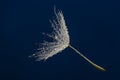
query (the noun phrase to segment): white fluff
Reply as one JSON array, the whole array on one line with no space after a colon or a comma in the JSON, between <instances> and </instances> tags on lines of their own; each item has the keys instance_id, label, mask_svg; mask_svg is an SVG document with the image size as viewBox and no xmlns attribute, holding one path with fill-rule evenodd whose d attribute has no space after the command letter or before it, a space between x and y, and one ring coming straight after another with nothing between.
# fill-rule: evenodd
<instances>
[{"instance_id":1,"label":"white fluff","mask_svg":"<svg viewBox=\"0 0 120 80\"><path fill-rule=\"evenodd\" d=\"M49 42L45 41L46 42L42 43L42 48L37 49L39 50L39 51L31 56L32 58L32 56L37 58L38 61L43 60L45 60L63 50L67 47L69 46L69 37L67 27L65 23L64 17L61 11L57 11L59 12L57 14L55 10L54 10L56 18L55 20L50 21L53 29L53 31L49 36L49 34L47 35L55 40L53 42Z\"/></svg>"}]
</instances>

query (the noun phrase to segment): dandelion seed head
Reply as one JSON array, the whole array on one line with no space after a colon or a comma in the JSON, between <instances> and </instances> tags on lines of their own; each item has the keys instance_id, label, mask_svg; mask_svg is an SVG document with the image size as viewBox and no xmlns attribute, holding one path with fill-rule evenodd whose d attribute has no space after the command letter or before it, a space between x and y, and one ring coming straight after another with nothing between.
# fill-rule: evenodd
<instances>
[{"instance_id":1,"label":"dandelion seed head","mask_svg":"<svg viewBox=\"0 0 120 80\"><path fill-rule=\"evenodd\" d=\"M96 68L102 71L105 71L105 69L98 65L94 63L86 57L75 48L74 47L70 45L70 40L67 27L65 23L64 17L62 13L62 11L58 11L58 12L57 14L54 8L54 14L55 12L56 19L52 19L54 20L50 21L51 23L52 29L53 27L53 32L50 34L46 34L50 37L54 39L53 40L52 42L45 41L39 45L43 46L39 48L38 47L38 52L34 54L31 56L29 57L35 57L37 61L45 60L49 58L63 50L68 47L68 46L72 49L87 61Z\"/></svg>"}]
</instances>

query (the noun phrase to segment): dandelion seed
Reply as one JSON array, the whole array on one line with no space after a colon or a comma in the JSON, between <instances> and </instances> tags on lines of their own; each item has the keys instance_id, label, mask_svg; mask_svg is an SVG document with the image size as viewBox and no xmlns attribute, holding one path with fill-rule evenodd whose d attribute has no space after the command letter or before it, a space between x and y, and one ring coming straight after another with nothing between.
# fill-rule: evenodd
<instances>
[{"instance_id":1,"label":"dandelion seed","mask_svg":"<svg viewBox=\"0 0 120 80\"><path fill-rule=\"evenodd\" d=\"M65 23L64 17L62 11L58 11L58 12L57 14L55 9L54 7L54 11L56 18L55 20L50 21L52 28L53 28L53 32L50 34L48 34L46 35L54 39L54 41L52 42L43 41L45 42L41 44L43 46L39 48L37 53L36 53L29 57L35 57L38 61L45 60L60 52L66 48L69 47L72 49L82 57L96 68L102 71L105 71L105 69L101 67L94 63L86 57L76 49L72 46L70 44L70 40L67 27Z\"/></svg>"}]
</instances>

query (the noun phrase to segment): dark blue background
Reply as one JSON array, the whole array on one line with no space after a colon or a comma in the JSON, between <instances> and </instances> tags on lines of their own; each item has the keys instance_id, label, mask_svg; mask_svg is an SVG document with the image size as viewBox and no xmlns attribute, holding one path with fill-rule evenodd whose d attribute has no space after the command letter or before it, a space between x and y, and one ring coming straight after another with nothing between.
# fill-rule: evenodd
<instances>
[{"instance_id":1,"label":"dark blue background","mask_svg":"<svg viewBox=\"0 0 120 80\"><path fill-rule=\"evenodd\" d=\"M120 78L119 76L120 72L120 36L120 2L113 0L114 1L106 0L7 0L3 0L1 7L2 7L1 11L1 15L0 34L0 80L115 80L119 80ZM49 19L52 19L54 15L53 10L54 5L56 5L57 9L61 9L62 10L68 27L71 40L71 44L77 49L93 61L98 64L104 67L108 71L104 72L99 71L93 67L87 62L72 50L69 48L65 49L64 51L53 57L48 59L47 61L37 62L32 59L28 58L28 56L36 52L36 47L38 43L43 41L46 37L40 33L43 33L41 32L49 33L53 30L50 26Z\"/></svg>"}]
</instances>

